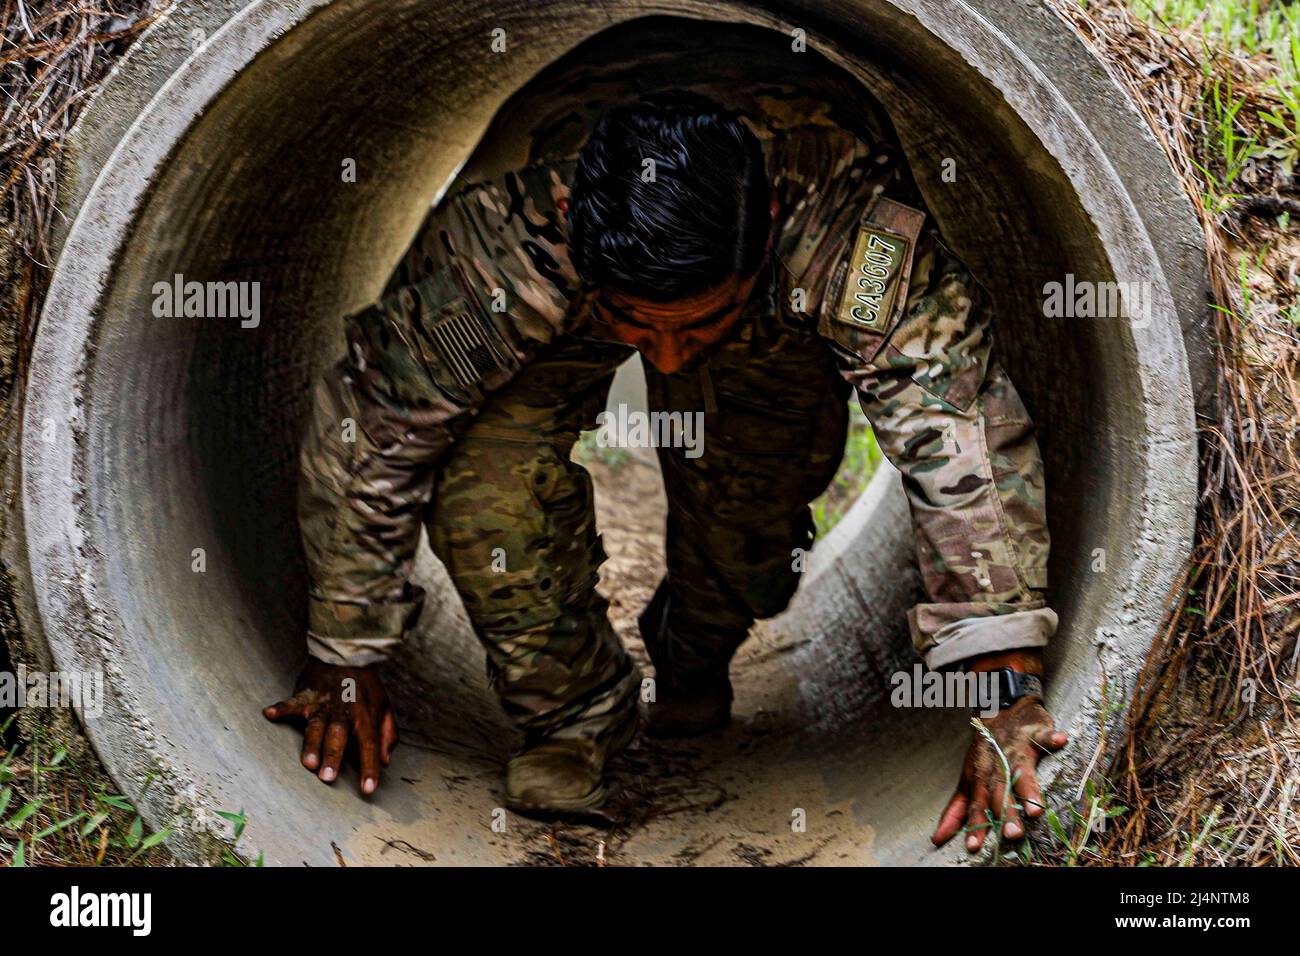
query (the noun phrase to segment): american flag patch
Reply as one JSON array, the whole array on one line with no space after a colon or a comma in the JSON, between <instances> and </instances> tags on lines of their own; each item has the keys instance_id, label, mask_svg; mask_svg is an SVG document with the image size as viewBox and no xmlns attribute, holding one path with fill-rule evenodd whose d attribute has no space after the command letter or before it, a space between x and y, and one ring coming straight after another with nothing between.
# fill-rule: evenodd
<instances>
[{"instance_id":1,"label":"american flag patch","mask_svg":"<svg viewBox=\"0 0 1300 956\"><path fill-rule=\"evenodd\" d=\"M478 393L480 384L486 378L511 366L499 333L462 298L456 298L440 309L438 316L426 329L426 358L437 372L445 370L460 388L472 394Z\"/></svg>"}]
</instances>

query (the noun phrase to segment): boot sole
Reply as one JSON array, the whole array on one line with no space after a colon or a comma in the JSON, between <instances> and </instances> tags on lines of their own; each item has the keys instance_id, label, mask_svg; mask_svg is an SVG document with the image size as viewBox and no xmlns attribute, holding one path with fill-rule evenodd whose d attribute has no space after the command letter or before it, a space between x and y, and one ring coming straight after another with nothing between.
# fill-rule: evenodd
<instances>
[{"instance_id":1,"label":"boot sole","mask_svg":"<svg viewBox=\"0 0 1300 956\"><path fill-rule=\"evenodd\" d=\"M554 799L543 801L528 801L511 797L507 794L506 806L519 813L534 815L576 813L598 809L607 799L607 789L603 784L584 797L570 799Z\"/></svg>"}]
</instances>

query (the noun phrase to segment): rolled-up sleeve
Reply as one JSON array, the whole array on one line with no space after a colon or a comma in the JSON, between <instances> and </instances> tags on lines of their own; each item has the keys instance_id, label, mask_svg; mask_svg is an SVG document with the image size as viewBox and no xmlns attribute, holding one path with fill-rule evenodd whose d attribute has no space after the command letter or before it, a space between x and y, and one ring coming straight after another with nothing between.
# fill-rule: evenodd
<instances>
[{"instance_id":1,"label":"rolled-up sleeve","mask_svg":"<svg viewBox=\"0 0 1300 956\"><path fill-rule=\"evenodd\" d=\"M903 316L872 360L846 366L845 375L856 388L882 451L900 472L910 505L926 601L912 608L908 618L915 648L930 668L939 668L979 654L1046 645L1055 632L1058 617L1044 602L1049 548L1042 461L1028 413L1008 376L991 356L990 310L985 294L961 262L944 247L932 228L919 243Z\"/></svg>"},{"instance_id":2,"label":"rolled-up sleeve","mask_svg":"<svg viewBox=\"0 0 1300 956\"><path fill-rule=\"evenodd\" d=\"M367 666L385 659L418 619L424 594L408 580L439 457L452 443L452 422L473 410L443 395L412 355L386 361L376 350L381 340L395 340L403 322L399 297L385 300L349 320L349 355L324 374L316 387L300 458L298 516L309 572L307 645L311 655L335 665Z\"/></svg>"}]
</instances>

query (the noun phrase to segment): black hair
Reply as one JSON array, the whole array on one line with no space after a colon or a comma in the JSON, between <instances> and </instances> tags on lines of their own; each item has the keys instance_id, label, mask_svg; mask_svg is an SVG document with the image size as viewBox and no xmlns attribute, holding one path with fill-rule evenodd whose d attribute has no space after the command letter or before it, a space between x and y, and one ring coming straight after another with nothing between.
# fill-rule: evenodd
<instances>
[{"instance_id":1,"label":"black hair","mask_svg":"<svg viewBox=\"0 0 1300 956\"><path fill-rule=\"evenodd\" d=\"M669 90L610 110L597 122L578 158L568 212L570 256L580 276L588 283L661 302L695 294L716 285L735 271L749 276L760 266L770 228L770 188L760 143L736 113L699 94ZM654 161L654 182L643 180L644 160Z\"/></svg>"}]
</instances>

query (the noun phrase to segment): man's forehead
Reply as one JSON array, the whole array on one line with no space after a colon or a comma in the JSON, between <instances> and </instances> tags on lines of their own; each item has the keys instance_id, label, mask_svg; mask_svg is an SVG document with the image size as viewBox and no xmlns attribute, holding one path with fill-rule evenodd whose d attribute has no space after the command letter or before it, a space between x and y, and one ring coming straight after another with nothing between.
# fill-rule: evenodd
<instances>
[{"instance_id":1,"label":"man's forehead","mask_svg":"<svg viewBox=\"0 0 1300 956\"><path fill-rule=\"evenodd\" d=\"M598 301L598 308L603 308L610 321L635 328L651 331L680 332L709 327L726 318L743 306L738 302L729 302L706 312L695 310L684 312L679 319L667 319L655 314L644 314L637 309L635 305L615 305L608 302Z\"/></svg>"},{"instance_id":2,"label":"man's forehead","mask_svg":"<svg viewBox=\"0 0 1300 956\"><path fill-rule=\"evenodd\" d=\"M704 292L669 302L657 302L618 290L603 290L597 295L596 306L608 321L648 330L677 331L705 328L725 319L742 308L757 276L743 276L733 273L720 283Z\"/></svg>"}]
</instances>

